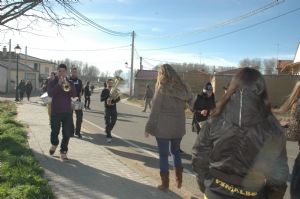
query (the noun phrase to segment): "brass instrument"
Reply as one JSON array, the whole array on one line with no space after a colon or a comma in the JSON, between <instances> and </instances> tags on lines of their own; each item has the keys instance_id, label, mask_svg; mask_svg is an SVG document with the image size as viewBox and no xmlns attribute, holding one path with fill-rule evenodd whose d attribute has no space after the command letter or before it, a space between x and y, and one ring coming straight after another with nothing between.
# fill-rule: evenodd
<instances>
[{"instance_id":1,"label":"brass instrument","mask_svg":"<svg viewBox=\"0 0 300 199\"><path fill-rule=\"evenodd\" d=\"M118 88L119 84L123 82L124 81L123 78L117 76L114 81L112 87L110 91L110 94L107 100L107 104L112 105L112 103L113 105L112 100L116 100L119 96L120 98L120 90Z\"/></svg>"},{"instance_id":2,"label":"brass instrument","mask_svg":"<svg viewBox=\"0 0 300 199\"><path fill-rule=\"evenodd\" d=\"M66 78L67 77L63 78L62 87L63 91L68 92L72 89L71 88L70 84L67 80Z\"/></svg>"}]
</instances>

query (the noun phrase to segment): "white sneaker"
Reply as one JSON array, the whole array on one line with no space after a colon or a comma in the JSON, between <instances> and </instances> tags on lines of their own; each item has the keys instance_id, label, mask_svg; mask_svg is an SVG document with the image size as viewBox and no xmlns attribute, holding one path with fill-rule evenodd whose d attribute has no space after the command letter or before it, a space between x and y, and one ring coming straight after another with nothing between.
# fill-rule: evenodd
<instances>
[{"instance_id":1,"label":"white sneaker","mask_svg":"<svg viewBox=\"0 0 300 199\"><path fill-rule=\"evenodd\" d=\"M112 138L107 138L106 142L107 140L107 143L111 143L112 142Z\"/></svg>"}]
</instances>

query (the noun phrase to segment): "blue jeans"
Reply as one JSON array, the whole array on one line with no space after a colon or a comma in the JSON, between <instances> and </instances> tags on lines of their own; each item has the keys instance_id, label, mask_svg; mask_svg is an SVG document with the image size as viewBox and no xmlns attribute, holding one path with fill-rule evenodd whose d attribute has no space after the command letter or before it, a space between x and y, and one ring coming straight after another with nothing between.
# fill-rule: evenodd
<instances>
[{"instance_id":1,"label":"blue jeans","mask_svg":"<svg viewBox=\"0 0 300 199\"><path fill-rule=\"evenodd\" d=\"M181 167L182 165L180 154L180 145L182 138L170 139L160 138L156 138L158 146L159 152L159 158L160 168L160 172L167 173L169 170L168 159L170 149L173 157L174 165L176 167ZM169 145L171 142L171 147L169 147Z\"/></svg>"}]
</instances>

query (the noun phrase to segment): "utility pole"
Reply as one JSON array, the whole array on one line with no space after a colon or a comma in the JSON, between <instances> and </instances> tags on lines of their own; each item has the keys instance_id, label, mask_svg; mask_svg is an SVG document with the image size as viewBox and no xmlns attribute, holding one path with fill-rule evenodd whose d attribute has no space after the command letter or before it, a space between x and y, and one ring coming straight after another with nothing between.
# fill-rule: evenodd
<instances>
[{"instance_id":1,"label":"utility pole","mask_svg":"<svg viewBox=\"0 0 300 199\"><path fill-rule=\"evenodd\" d=\"M142 59L142 57L140 57L140 70L143 70Z\"/></svg>"},{"instance_id":2,"label":"utility pole","mask_svg":"<svg viewBox=\"0 0 300 199\"><path fill-rule=\"evenodd\" d=\"M134 95L133 94L133 68L134 52L134 41L135 33L133 30L132 35L132 43L131 58L131 70L130 85L130 96Z\"/></svg>"},{"instance_id":3,"label":"utility pole","mask_svg":"<svg viewBox=\"0 0 300 199\"><path fill-rule=\"evenodd\" d=\"M11 39L9 39L9 46L8 57L9 67L7 73L8 73L7 78L7 91L8 93L12 90L11 85Z\"/></svg>"}]
</instances>

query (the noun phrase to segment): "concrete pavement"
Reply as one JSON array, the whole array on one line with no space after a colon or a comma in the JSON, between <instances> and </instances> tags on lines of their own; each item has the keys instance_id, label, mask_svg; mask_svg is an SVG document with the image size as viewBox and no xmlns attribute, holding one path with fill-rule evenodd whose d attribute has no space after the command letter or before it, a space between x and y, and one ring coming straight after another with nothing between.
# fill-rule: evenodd
<instances>
[{"instance_id":1,"label":"concrete pavement","mask_svg":"<svg viewBox=\"0 0 300 199\"><path fill-rule=\"evenodd\" d=\"M18 104L18 114L17 119L28 126L28 137L29 145L41 165L45 171L45 177L49 179L49 183L58 199L82 199L89 198L93 199L128 198L182 198L177 194L170 191L166 193L160 191L156 188L157 182L149 176L135 170L126 165L117 158L115 154L88 138L84 137L84 139L70 138L68 157L71 159L67 161L62 161L59 157L59 147L53 157L48 154L50 146L50 131L49 120L46 107L38 103L38 98L32 98L30 102L25 102Z\"/></svg>"}]
</instances>

